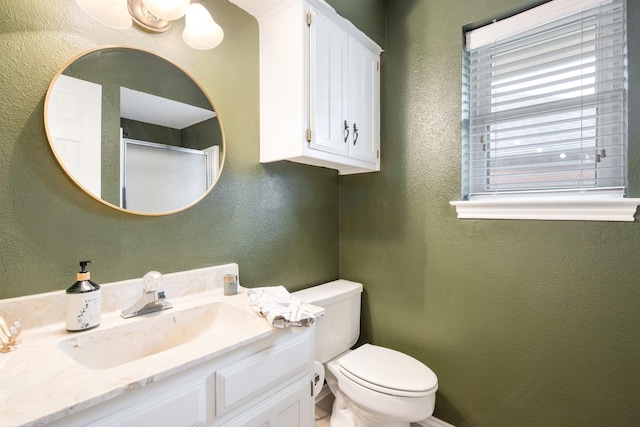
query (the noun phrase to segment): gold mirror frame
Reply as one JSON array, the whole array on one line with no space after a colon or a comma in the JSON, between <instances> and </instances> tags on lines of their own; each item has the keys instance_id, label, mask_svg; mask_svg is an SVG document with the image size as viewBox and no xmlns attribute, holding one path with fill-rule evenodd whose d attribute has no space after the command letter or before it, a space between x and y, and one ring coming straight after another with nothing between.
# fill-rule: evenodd
<instances>
[{"instance_id":1,"label":"gold mirror frame","mask_svg":"<svg viewBox=\"0 0 640 427\"><path fill-rule=\"evenodd\" d=\"M145 216L159 216L173 214L187 209L195 205L208 195L217 182L222 172L226 155L226 145L224 129L214 105L208 94L196 79L190 73L171 61L155 53L146 50L125 46L107 46L93 49L79 53L64 64L54 77L48 88L44 104L44 123L46 133L51 150L59 165L72 182L87 194L101 203L117 210L128 213ZM90 191L70 170L65 163L54 142L55 137L52 133L52 126L48 120L53 89L62 74L79 60L86 59L93 54L99 54L104 52L133 52L140 55L148 55L150 60L160 61L168 66L175 66L175 72L181 72L185 78L185 84L193 85L193 89L198 89L201 97L208 102L210 108L216 119L216 124L219 129L219 152L219 164L217 173L210 180L211 182L201 195L190 203L175 209L164 211L148 211L134 210L123 207L106 200ZM148 70L149 78L153 78L154 70ZM102 135L99 143L104 144ZM122 187L117 190L122 193Z\"/></svg>"}]
</instances>

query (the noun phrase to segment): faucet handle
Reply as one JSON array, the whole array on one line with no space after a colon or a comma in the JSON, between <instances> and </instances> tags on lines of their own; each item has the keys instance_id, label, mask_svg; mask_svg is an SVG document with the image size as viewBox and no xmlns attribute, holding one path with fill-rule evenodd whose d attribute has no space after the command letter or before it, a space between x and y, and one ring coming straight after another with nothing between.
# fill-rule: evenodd
<instances>
[{"instance_id":1,"label":"faucet handle","mask_svg":"<svg viewBox=\"0 0 640 427\"><path fill-rule=\"evenodd\" d=\"M160 288L160 285L162 281L162 274L156 271L150 271L143 276L143 291L145 294L157 292Z\"/></svg>"}]
</instances>

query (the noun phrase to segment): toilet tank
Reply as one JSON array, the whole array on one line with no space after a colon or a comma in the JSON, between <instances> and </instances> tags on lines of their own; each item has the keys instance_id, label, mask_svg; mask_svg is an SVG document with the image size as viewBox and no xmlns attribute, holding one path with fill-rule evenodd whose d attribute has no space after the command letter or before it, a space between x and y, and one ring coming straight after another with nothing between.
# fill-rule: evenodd
<instances>
[{"instance_id":1,"label":"toilet tank","mask_svg":"<svg viewBox=\"0 0 640 427\"><path fill-rule=\"evenodd\" d=\"M315 343L315 359L323 364L348 350L356 343L360 332L360 317L362 284L345 280L337 280L332 282L315 286L292 293L292 295L307 303L325 308L325 314L316 320Z\"/></svg>"}]
</instances>

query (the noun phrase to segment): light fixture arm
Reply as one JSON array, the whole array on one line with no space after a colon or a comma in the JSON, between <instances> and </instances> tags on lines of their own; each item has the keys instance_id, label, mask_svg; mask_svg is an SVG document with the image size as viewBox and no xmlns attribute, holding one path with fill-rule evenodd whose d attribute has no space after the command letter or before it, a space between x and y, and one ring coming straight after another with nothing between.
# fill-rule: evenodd
<instances>
[{"instance_id":1,"label":"light fixture arm","mask_svg":"<svg viewBox=\"0 0 640 427\"><path fill-rule=\"evenodd\" d=\"M127 29L134 23L145 31L156 33L164 33L172 27L172 21L185 16L185 27L183 33L183 38L186 44L195 49L204 50L213 48L219 45L224 37L224 31L213 19L210 13L199 0L76 0L76 2L85 13L97 21L112 28L119 29Z\"/></svg>"}]
</instances>

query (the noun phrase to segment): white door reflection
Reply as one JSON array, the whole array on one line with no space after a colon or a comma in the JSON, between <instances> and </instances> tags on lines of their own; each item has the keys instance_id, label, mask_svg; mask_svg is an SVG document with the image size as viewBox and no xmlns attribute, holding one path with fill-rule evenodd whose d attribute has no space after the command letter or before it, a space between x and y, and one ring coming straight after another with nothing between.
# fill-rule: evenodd
<instances>
[{"instance_id":1,"label":"white door reflection","mask_svg":"<svg viewBox=\"0 0 640 427\"><path fill-rule=\"evenodd\" d=\"M47 110L47 118L56 152L67 171L71 175L89 191L97 197L101 197L101 151L102 85L63 75L60 75L55 86L51 90L49 103L52 107Z\"/></svg>"}]
</instances>

